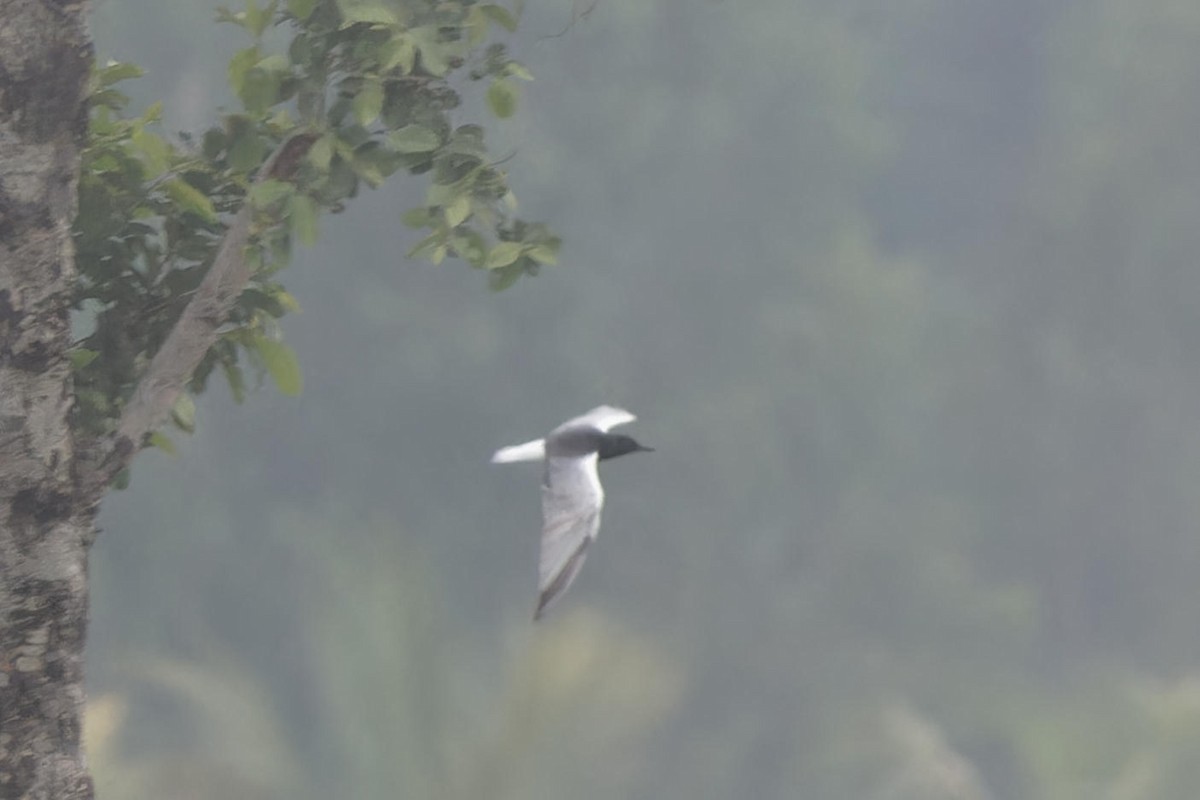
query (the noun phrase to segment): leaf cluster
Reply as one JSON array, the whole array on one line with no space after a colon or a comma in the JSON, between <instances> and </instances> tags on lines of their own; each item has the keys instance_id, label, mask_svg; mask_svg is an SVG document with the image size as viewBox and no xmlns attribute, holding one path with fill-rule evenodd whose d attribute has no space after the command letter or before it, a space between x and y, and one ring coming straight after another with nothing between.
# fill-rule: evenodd
<instances>
[{"instance_id":1,"label":"leaf cluster","mask_svg":"<svg viewBox=\"0 0 1200 800\"><path fill-rule=\"evenodd\" d=\"M398 172L430 176L425 204L404 214L403 222L429 232L408 254L439 263L450 255L488 272L491 285L498 290L556 260L560 241L543 225L519 220L505 171L488 154L481 125L455 125L450 116L462 101L452 76L491 81L486 99L497 118L512 115L519 95L514 81L533 77L489 36L516 28L516 15L503 6L466 0L273 0L263 5L250 0L242 11L220 10L219 20L241 28L253 41L229 60L227 77L240 105L199 136L164 137L160 131L161 103L134 117L125 115L129 100L115 85L142 73L136 66L114 62L94 70L89 137L83 156L75 240L80 277L75 295L79 340L72 356L77 388L76 428L86 436L110 434L137 383L211 265L232 216L250 202L254 214L251 241L244 254L251 277L220 329L220 336L193 375L172 417L175 427L188 432L195 426L192 395L202 392L214 371L220 371L239 402L247 390L247 366L259 382L268 374L284 393L298 393L302 384L294 353L280 341L277 319L298 306L275 276L289 261L294 242L314 243L321 214L341 212L364 184L374 189ZM160 431L146 442L171 449ZM260 174L274 153L270 174Z\"/></svg>"}]
</instances>

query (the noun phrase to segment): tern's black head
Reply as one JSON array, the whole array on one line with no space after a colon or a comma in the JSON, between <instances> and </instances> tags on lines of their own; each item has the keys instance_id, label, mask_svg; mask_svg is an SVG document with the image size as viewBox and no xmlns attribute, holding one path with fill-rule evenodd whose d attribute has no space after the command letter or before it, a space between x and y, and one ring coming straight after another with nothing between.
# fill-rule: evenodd
<instances>
[{"instance_id":1,"label":"tern's black head","mask_svg":"<svg viewBox=\"0 0 1200 800\"><path fill-rule=\"evenodd\" d=\"M600 439L598 451L600 461L634 452L643 451L652 452L653 448L642 445L629 436L618 434L604 434Z\"/></svg>"}]
</instances>

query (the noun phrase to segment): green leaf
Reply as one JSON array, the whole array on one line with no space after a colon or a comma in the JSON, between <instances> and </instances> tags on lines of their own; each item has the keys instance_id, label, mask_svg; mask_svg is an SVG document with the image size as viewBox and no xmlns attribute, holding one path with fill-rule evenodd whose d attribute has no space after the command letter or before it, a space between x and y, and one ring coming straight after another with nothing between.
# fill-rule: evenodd
<instances>
[{"instance_id":1,"label":"green leaf","mask_svg":"<svg viewBox=\"0 0 1200 800\"><path fill-rule=\"evenodd\" d=\"M543 243L534 246L528 251L528 255L535 261L542 264L551 265L558 265L558 244Z\"/></svg>"},{"instance_id":2,"label":"green leaf","mask_svg":"<svg viewBox=\"0 0 1200 800\"><path fill-rule=\"evenodd\" d=\"M203 133L201 151L206 159L214 161L226 145L226 136L223 130L214 127L209 129Z\"/></svg>"},{"instance_id":3,"label":"green leaf","mask_svg":"<svg viewBox=\"0 0 1200 800\"><path fill-rule=\"evenodd\" d=\"M259 337L254 340L254 345L264 365L280 392L290 396L297 396L302 391L302 375L294 352L287 344L263 337Z\"/></svg>"},{"instance_id":4,"label":"green leaf","mask_svg":"<svg viewBox=\"0 0 1200 800\"><path fill-rule=\"evenodd\" d=\"M67 355L72 368L77 371L83 369L93 361L100 355L99 351L91 350L83 348L76 348L69 351Z\"/></svg>"},{"instance_id":5,"label":"green leaf","mask_svg":"<svg viewBox=\"0 0 1200 800\"><path fill-rule=\"evenodd\" d=\"M419 51L423 68L432 75L439 77L444 76L449 68L446 51L447 45L439 40L438 28L430 26L413 27L409 32Z\"/></svg>"},{"instance_id":6,"label":"green leaf","mask_svg":"<svg viewBox=\"0 0 1200 800\"><path fill-rule=\"evenodd\" d=\"M466 188L463 182L458 181L449 184L433 183L427 188L426 195L427 204L431 206L446 206L459 194L463 192Z\"/></svg>"},{"instance_id":7,"label":"green leaf","mask_svg":"<svg viewBox=\"0 0 1200 800\"><path fill-rule=\"evenodd\" d=\"M367 126L377 119L382 109L384 98L384 91L381 81L377 78L368 78L354 99L352 105L352 109L356 119L361 126Z\"/></svg>"},{"instance_id":8,"label":"green leaf","mask_svg":"<svg viewBox=\"0 0 1200 800\"><path fill-rule=\"evenodd\" d=\"M292 312L297 312L300 308L299 304L295 297L285 290L281 288L277 288L272 295L285 311Z\"/></svg>"},{"instance_id":9,"label":"green leaf","mask_svg":"<svg viewBox=\"0 0 1200 800\"><path fill-rule=\"evenodd\" d=\"M388 141L395 150L400 153L416 153L429 152L437 149L441 143L439 135L430 128L417 124L409 124L389 134Z\"/></svg>"},{"instance_id":10,"label":"green leaf","mask_svg":"<svg viewBox=\"0 0 1200 800\"><path fill-rule=\"evenodd\" d=\"M196 408L192 397L186 392L181 392L178 397L171 411L171 418L175 425L189 434L194 433Z\"/></svg>"},{"instance_id":11,"label":"green leaf","mask_svg":"<svg viewBox=\"0 0 1200 800\"><path fill-rule=\"evenodd\" d=\"M308 158L313 165L322 171L328 170L334 150L333 134L325 134L315 142L310 149L308 154Z\"/></svg>"},{"instance_id":12,"label":"green leaf","mask_svg":"<svg viewBox=\"0 0 1200 800\"><path fill-rule=\"evenodd\" d=\"M451 228L455 228L467 219L470 214L471 208L471 201L468 194L464 193L453 199L444 209L444 214L447 225Z\"/></svg>"},{"instance_id":13,"label":"green leaf","mask_svg":"<svg viewBox=\"0 0 1200 800\"><path fill-rule=\"evenodd\" d=\"M361 159L356 159L352 164L355 174L365 181L373 188L377 188L384 183L385 177L380 169L374 164Z\"/></svg>"},{"instance_id":14,"label":"green leaf","mask_svg":"<svg viewBox=\"0 0 1200 800\"><path fill-rule=\"evenodd\" d=\"M273 17L276 4L276 0L272 0L265 8L259 8L254 0L247 0L245 15L236 15L244 18L244 27L256 38L260 38Z\"/></svg>"},{"instance_id":15,"label":"green leaf","mask_svg":"<svg viewBox=\"0 0 1200 800\"><path fill-rule=\"evenodd\" d=\"M245 385L243 375L240 367L237 364L222 360L221 364L222 370L225 375L234 402L239 404L243 402L245 397Z\"/></svg>"},{"instance_id":16,"label":"green leaf","mask_svg":"<svg viewBox=\"0 0 1200 800\"><path fill-rule=\"evenodd\" d=\"M102 89L91 94L89 100L92 107L100 112L92 117L91 125L94 130L111 133L118 123L113 123L107 110L119 111L128 105L129 97L114 89Z\"/></svg>"},{"instance_id":17,"label":"green leaf","mask_svg":"<svg viewBox=\"0 0 1200 800\"><path fill-rule=\"evenodd\" d=\"M311 246L316 243L318 236L317 220L318 216L316 204L312 197L304 194L295 194L291 200L291 220L293 232L304 245Z\"/></svg>"},{"instance_id":18,"label":"green leaf","mask_svg":"<svg viewBox=\"0 0 1200 800\"><path fill-rule=\"evenodd\" d=\"M247 111L256 114L261 114L281 100L281 92L282 74L276 71L256 66L245 73L238 95Z\"/></svg>"},{"instance_id":19,"label":"green leaf","mask_svg":"<svg viewBox=\"0 0 1200 800\"><path fill-rule=\"evenodd\" d=\"M402 33L394 36L383 46L384 57L382 61L382 68L385 72L398 67L405 74L411 74L415 63L416 53L415 45L410 37Z\"/></svg>"},{"instance_id":20,"label":"green leaf","mask_svg":"<svg viewBox=\"0 0 1200 800\"><path fill-rule=\"evenodd\" d=\"M291 66L289 59L281 53L273 53L261 59L255 66L266 71L271 72L289 73Z\"/></svg>"},{"instance_id":21,"label":"green leaf","mask_svg":"<svg viewBox=\"0 0 1200 800\"><path fill-rule=\"evenodd\" d=\"M234 171L246 173L251 171L259 166L266 154L266 145L251 125L241 126L233 135L229 147L229 165Z\"/></svg>"},{"instance_id":22,"label":"green leaf","mask_svg":"<svg viewBox=\"0 0 1200 800\"><path fill-rule=\"evenodd\" d=\"M467 124L456 127L450 140L457 152L482 156L486 155L486 148L484 144L484 130L482 126L473 124Z\"/></svg>"},{"instance_id":23,"label":"green leaf","mask_svg":"<svg viewBox=\"0 0 1200 800\"><path fill-rule=\"evenodd\" d=\"M247 72L260 60L260 52L257 46L252 46L239 51L230 59L227 69L227 74L230 86L235 93L240 96L244 85Z\"/></svg>"},{"instance_id":24,"label":"green leaf","mask_svg":"<svg viewBox=\"0 0 1200 800\"><path fill-rule=\"evenodd\" d=\"M214 223L218 221L217 215L210 199L203 193L180 178L176 178L167 182L164 187L167 193L175 204L185 211L193 213L207 221Z\"/></svg>"},{"instance_id":25,"label":"green leaf","mask_svg":"<svg viewBox=\"0 0 1200 800\"><path fill-rule=\"evenodd\" d=\"M143 76L144 72L139 66L129 63L118 62L110 60L104 67L99 69L96 74L97 81L101 87L110 86L120 81Z\"/></svg>"},{"instance_id":26,"label":"green leaf","mask_svg":"<svg viewBox=\"0 0 1200 800\"><path fill-rule=\"evenodd\" d=\"M286 0L286 5L288 12L301 21L305 21L312 13L316 5L316 0Z\"/></svg>"},{"instance_id":27,"label":"green leaf","mask_svg":"<svg viewBox=\"0 0 1200 800\"><path fill-rule=\"evenodd\" d=\"M355 156L355 145L346 139L341 137L334 137L334 143L335 151L345 160L349 162L353 160Z\"/></svg>"},{"instance_id":28,"label":"green leaf","mask_svg":"<svg viewBox=\"0 0 1200 800\"><path fill-rule=\"evenodd\" d=\"M295 126L287 108L280 107L274 110L270 117L267 118L266 123L269 129L276 131L291 129Z\"/></svg>"},{"instance_id":29,"label":"green leaf","mask_svg":"<svg viewBox=\"0 0 1200 800\"><path fill-rule=\"evenodd\" d=\"M489 273L489 288L493 291L497 292L502 291L510 286L517 281L520 276L525 273L521 264L514 263L508 266L494 270Z\"/></svg>"},{"instance_id":30,"label":"green leaf","mask_svg":"<svg viewBox=\"0 0 1200 800\"><path fill-rule=\"evenodd\" d=\"M177 451L173 442L166 435L159 431L156 431L149 436L149 444L162 450L168 454L173 456L177 455Z\"/></svg>"},{"instance_id":31,"label":"green leaf","mask_svg":"<svg viewBox=\"0 0 1200 800\"><path fill-rule=\"evenodd\" d=\"M318 45L314 43L316 37L303 33L298 33L288 46L288 57L291 65L297 66L306 71L311 71L319 67L322 60L322 55L318 53Z\"/></svg>"},{"instance_id":32,"label":"green leaf","mask_svg":"<svg viewBox=\"0 0 1200 800\"><path fill-rule=\"evenodd\" d=\"M406 254L408 258L423 258L430 254L442 241L444 237L441 233L436 232L424 238L411 248Z\"/></svg>"},{"instance_id":33,"label":"green leaf","mask_svg":"<svg viewBox=\"0 0 1200 800\"><path fill-rule=\"evenodd\" d=\"M486 260L487 252L486 242L478 232L467 228L460 232L456 232L451 242L457 255L476 267L482 267Z\"/></svg>"},{"instance_id":34,"label":"green leaf","mask_svg":"<svg viewBox=\"0 0 1200 800\"><path fill-rule=\"evenodd\" d=\"M488 19L478 5L472 6L465 20L462 24L461 30L466 33L466 42L471 49L475 49L484 42L488 33Z\"/></svg>"},{"instance_id":35,"label":"green leaf","mask_svg":"<svg viewBox=\"0 0 1200 800\"><path fill-rule=\"evenodd\" d=\"M510 11L502 6L494 4L485 4L480 6L480 10L489 18L511 33L517 29L517 19Z\"/></svg>"},{"instance_id":36,"label":"green leaf","mask_svg":"<svg viewBox=\"0 0 1200 800\"><path fill-rule=\"evenodd\" d=\"M264 209L294 193L294 186L290 183L283 181L269 179L254 184L250 189L248 195L250 201L257 209Z\"/></svg>"},{"instance_id":37,"label":"green leaf","mask_svg":"<svg viewBox=\"0 0 1200 800\"><path fill-rule=\"evenodd\" d=\"M510 117L515 113L519 92L517 85L506 79L500 79L493 82L487 92L487 101L490 108L497 117L502 119Z\"/></svg>"},{"instance_id":38,"label":"green leaf","mask_svg":"<svg viewBox=\"0 0 1200 800\"><path fill-rule=\"evenodd\" d=\"M343 20L341 27L345 28L357 23L369 23L387 25L398 25L400 21L392 9L378 0L337 0L337 6Z\"/></svg>"},{"instance_id":39,"label":"green leaf","mask_svg":"<svg viewBox=\"0 0 1200 800\"><path fill-rule=\"evenodd\" d=\"M487 269L494 269L507 266L516 261L522 253L523 245L519 242L501 242L491 247L484 265Z\"/></svg>"},{"instance_id":40,"label":"green leaf","mask_svg":"<svg viewBox=\"0 0 1200 800\"><path fill-rule=\"evenodd\" d=\"M528 81L534 81L534 76L528 68L519 62L515 61L509 61L505 66L503 72L506 75L516 77Z\"/></svg>"}]
</instances>

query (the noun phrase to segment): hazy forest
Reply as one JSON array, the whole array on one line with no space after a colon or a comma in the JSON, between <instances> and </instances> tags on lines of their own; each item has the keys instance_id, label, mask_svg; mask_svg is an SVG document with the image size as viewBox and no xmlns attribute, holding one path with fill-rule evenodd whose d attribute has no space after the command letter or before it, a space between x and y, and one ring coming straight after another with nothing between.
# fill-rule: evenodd
<instances>
[{"instance_id":1,"label":"hazy forest","mask_svg":"<svg viewBox=\"0 0 1200 800\"><path fill-rule=\"evenodd\" d=\"M560 262L495 293L480 269L405 258L421 235L399 222L427 189L423 176L403 177L320 222L320 237L280 277L302 308L282 324L304 372L303 393L285 397L267 381L238 405L218 380L197 401L197 434L138 457L129 488L106 499L92 561L94 607L88 647L89 754L100 798L439 798L446 800L577 798L880 800L1195 800L1200 789L1200 4L1187 0L695 0L528 0L509 51L531 70L511 119L496 120L474 83L454 118L484 124L528 218L546 221L563 240ZM539 515L536 466L492 468L487 456L603 402L638 413L633 432L658 452L604 464L605 526L576 585L545 620L532 624ZM245 42L209 2L95 1L91 20L98 58L139 63L147 75L124 85L135 110L161 99L166 132L201 130L230 98L225 63Z\"/></svg>"}]
</instances>

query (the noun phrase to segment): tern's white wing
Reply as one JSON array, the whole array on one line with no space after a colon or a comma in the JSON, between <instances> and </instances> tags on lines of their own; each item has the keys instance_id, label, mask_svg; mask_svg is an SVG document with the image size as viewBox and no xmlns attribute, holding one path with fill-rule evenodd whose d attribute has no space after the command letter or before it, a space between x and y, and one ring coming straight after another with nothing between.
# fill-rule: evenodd
<instances>
[{"instance_id":1,"label":"tern's white wing","mask_svg":"<svg viewBox=\"0 0 1200 800\"><path fill-rule=\"evenodd\" d=\"M546 473L543 489L543 528L539 566L539 596L535 619L540 618L553 602L566 591L581 568L589 545L595 538L600 526L600 517L604 496L597 474L597 454L593 453L586 456L573 458L551 457L546 459Z\"/></svg>"},{"instance_id":2,"label":"tern's white wing","mask_svg":"<svg viewBox=\"0 0 1200 800\"><path fill-rule=\"evenodd\" d=\"M605 432L616 426L629 423L636 419L635 415L623 409L606 405L602 405L580 416L567 421L554 430L559 431L573 427L593 427Z\"/></svg>"},{"instance_id":3,"label":"tern's white wing","mask_svg":"<svg viewBox=\"0 0 1200 800\"><path fill-rule=\"evenodd\" d=\"M491 463L510 463L522 461L540 461L545 457L544 442L542 438L521 444L502 448L494 453L491 459Z\"/></svg>"}]
</instances>

